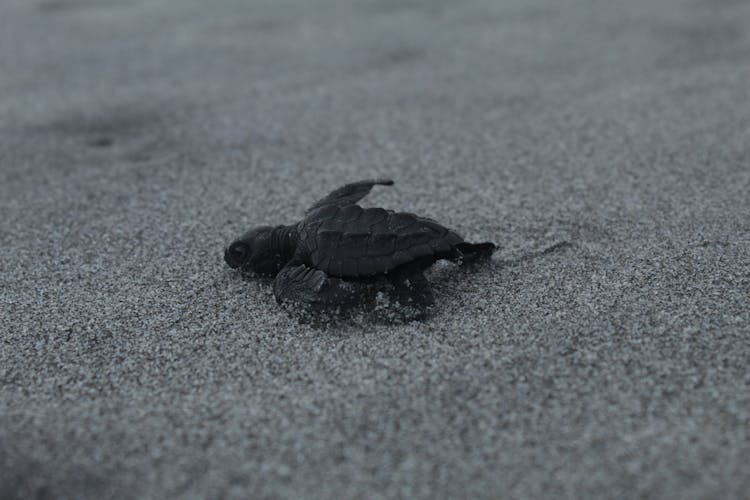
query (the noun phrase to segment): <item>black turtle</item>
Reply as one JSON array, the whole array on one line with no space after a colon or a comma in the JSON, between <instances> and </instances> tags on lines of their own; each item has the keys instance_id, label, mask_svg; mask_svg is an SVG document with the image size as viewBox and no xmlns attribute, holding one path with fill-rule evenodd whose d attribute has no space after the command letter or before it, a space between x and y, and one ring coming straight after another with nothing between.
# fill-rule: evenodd
<instances>
[{"instance_id":1,"label":"black turtle","mask_svg":"<svg viewBox=\"0 0 750 500\"><path fill-rule=\"evenodd\" d=\"M354 305L361 300L359 283L369 283L384 278L391 282L400 300L417 302L423 305L432 304L433 297L423 271L440 259L463 262L492 255L497 246L492 243L467 243L461 236L432 220L409 213L400 213L380 208L363 208L356 203L367 195L374 185L393 185L391 179L375 179L351 183L337 189L308 209L303 220L294 225L264 226L254 228L229 245L225 250L224 259L230 267L275 277L274 294L279 303L290 301L316 307L338 307Z\"/></svg>"}]
</instances>

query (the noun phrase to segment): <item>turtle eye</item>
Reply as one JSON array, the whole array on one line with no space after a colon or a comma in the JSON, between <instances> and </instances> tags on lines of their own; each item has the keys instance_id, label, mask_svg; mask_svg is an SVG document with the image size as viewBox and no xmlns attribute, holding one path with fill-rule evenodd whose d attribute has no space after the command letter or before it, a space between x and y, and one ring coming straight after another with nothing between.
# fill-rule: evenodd
<instances>
[{"instance_id":1,"label":"turtle eye","mask_svg":"<svg viewBox=\"0 0 750 500\"><path fill-rule=\"evenodd\" d=\"M225 253L225 260L230 267L235 268L245 264L251 253L251 249L245 242L237 241L228 248Z\"/></svg>"},{"instance_id":2,"label":"turtle eye","mask_svg":"<svg viewBox=\"0 0 750 500\"><path fill-rule=\"evenodd\" d=\"M231 251L233 257L238 261L243 261L249 252L249 248L246 244L242 243L237 243L230 248L230 253Z\"/></svg>"}]
</instances>

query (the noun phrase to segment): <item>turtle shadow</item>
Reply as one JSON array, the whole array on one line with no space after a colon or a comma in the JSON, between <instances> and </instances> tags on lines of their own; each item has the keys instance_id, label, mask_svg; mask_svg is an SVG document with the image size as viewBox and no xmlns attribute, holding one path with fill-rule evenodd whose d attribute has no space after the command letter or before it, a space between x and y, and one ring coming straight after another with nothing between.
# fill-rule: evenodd
<instances>
[{"instance_id":1,"label":"turtle shadow","mask_svg":"<svg viewBox=\"0 0 750 500\"><path fill-rule=\"evenodd\" d=\"M317 329L342 328L364 323L386 325L401 324L430 319L435 313L435 302L419 300L421 296L405 297L386 278L365 282L350 282L356 286L356 292L351 302L338 304L312 304L288 301L281 303L275 300L269 306L279 307L287 314L301 324L312 326ZM265 289L274 287L275 277L251 272L240 272L236 278L241 281Z\"/></svg>"},{"instance_id":2,"label":"turtle shadow","mask_svg":"<svg viewBox=\"0 0 750 500\"><path fill-rule=\"evenodd\" d=\"M298 322L321 330L353 328L364 324L383 326L401 325L418 322L426 322L439 317L442 309L440 305L444 300L452 300L445 297L445 288L460 293L449 285L461 275L470 275L486 272L491 269L501 269L502 263L487 257L458 264L452 263L444 263L446 268L436 273L431 272L429 281L431 289L436 292L436 299L425 300L425 294L406 295L386 280L380 280L363 288L358 302L354 304L339 305L333 308L309 307L288 304L282 305Z\"/></svg>"},{"instance_id":3,"label":"turtle shadow","mask_svg":"<svg viewBox=\"0 0 750 500\"><path fill-rule=\"evenodd\" d=\"M347 329L365 324L382 326L402 324L430 320L435 314L437 309L434 302L421 300L419 295L405 298L402 293L398 293L390 284L380 282L376 284L359 284L360 289L357 301L345 304L331 305L284 303L280 305L289 315L297 320L299 324L307 325L319 330L340 329Z\"/></svg>"},{"instance_id":4,"label":"turtle shadow","mask_svg":"<svg viewBox=\"0 0 750 500\"><path fill-rule=\"evenodd\" d=\"M461 276L470 276L489 272L493 274L501 272L505 268L518 266L574 247L570 241L563 240L539 250L529 252L513 258L499 259L487 257L461 263L445 263L440 265L441 269L431 271L429 282L437 297L436 301L420 300L423 296L416 294L408 298L398 292L388 280L383 279L368 283L356 283L359 289L355 300L350 303L332 305L289 303L274 304L280 307L300 324L312 327L317 330L343 330L358 327L364 324L386 326L430 321L440 316L441 312L440 302L455 300L462 290L452 284ZM242 281L255 283L262 287L273 287L274 277L252 273L241 273L240 277Z\"/></svg>"}]
</instances>

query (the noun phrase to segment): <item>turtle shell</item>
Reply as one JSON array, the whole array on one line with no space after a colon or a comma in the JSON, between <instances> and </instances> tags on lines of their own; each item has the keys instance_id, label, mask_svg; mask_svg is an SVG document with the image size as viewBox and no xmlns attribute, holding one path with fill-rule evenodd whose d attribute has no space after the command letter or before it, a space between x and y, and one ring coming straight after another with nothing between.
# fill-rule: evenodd
<instances>
[{"instance_id":1,"label":"turtle shell","mask_svg":"<svg viewBox=\"0 0 750 500\"><path fill-rule=\"evenodd\" d=\"M388 272L417 260L435 260L452 254L456 245L465 241L459 235L432 220L409 213L398 213L380 208L363 208L357 205L325 206L315 211L300 223L299 232L298 255L305 263L332 276L348 278L365 277Z\"/></svg>"}]
</instances>

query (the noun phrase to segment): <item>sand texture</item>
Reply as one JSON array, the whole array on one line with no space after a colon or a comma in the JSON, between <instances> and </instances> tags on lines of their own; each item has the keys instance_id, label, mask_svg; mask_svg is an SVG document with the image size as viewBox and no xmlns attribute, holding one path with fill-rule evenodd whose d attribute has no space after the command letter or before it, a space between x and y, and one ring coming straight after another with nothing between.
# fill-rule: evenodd
<instances>
[{"instance_id":1,"label":"sand texture","mask_svg":"<svg viewBox=\"0 0 750 500\"><path fill-rule=\"evenodd\" d=\"M0 12L0 498L140 499L263 498L660 498L747 499L750 481L750 3L735 0L533 1L355 0L216 0L2 0ZM276 306L269 281L242 277L225 266L221 251L233 237L259 223L294 223L311 203L341 183L371 177L392 177L397 184L375 190L364 204L424 214L455 229L469 240L499 243L493 262L474 271L442 264L430 271L438 306L432 318L407 324L362 318L326 325L303 322Z\"/></svg>"}]
</instances>

